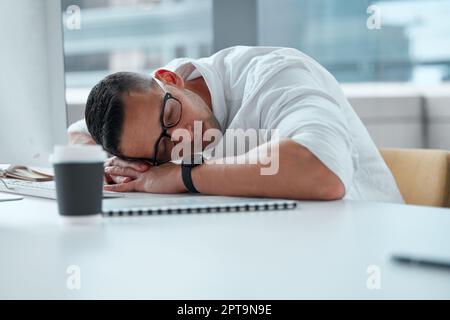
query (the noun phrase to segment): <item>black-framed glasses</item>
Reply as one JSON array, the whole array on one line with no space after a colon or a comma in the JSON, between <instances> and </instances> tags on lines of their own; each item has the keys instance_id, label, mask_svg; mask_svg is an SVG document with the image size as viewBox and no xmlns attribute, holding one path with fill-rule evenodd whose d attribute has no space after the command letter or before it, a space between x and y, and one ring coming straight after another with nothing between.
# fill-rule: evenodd
<instances>
[{"instance_id":1,"label":"black-framed glasses","mask_svg":"<svg viewBox=\"0 0 450 320\"><path fill-rule=\"evenodd\" d=\"M171 128L176 126L179 122L181 118L182 110L182 104L177 98L173 97L170 93L166 92L163 99L162 107L160 116L160 120L162 131L153 148L153 157L150 161L152 165L160 165L167 162L171 161L171 152L174 146L171 136L166 131Z\"/></svg>"}]
</instances>

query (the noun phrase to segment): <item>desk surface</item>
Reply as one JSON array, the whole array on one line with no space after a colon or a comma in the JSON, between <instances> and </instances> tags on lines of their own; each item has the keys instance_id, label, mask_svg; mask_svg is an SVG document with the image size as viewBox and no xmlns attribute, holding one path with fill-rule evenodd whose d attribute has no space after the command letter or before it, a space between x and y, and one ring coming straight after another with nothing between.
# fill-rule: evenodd
<instances>
[{"instance_id":1,"label":"desk surface","mask_svg":"<svg viewBox=\"0 0 450 320\"><path fill-rule=\"evenodd\" d=\"M415 206L349 201L325 202L301 202L298 210L287 211L176 215L123 218L104 218L100 224L89 226L64 226L60 222L55 201L35 198L26 198L20 201L0 203L0 298L157 298L232 299L370 298L450 298L450 271L399 265L389 260L392 252L410 251L441 255L450 253L450 210ZM80 274L80 290L70 290L67 286L68 279L75 275L66 273L70 265L76 265ZM369 289L366 282L374 276L372 264L378 267L380 289Z\"/></svg>"}]
</instances>

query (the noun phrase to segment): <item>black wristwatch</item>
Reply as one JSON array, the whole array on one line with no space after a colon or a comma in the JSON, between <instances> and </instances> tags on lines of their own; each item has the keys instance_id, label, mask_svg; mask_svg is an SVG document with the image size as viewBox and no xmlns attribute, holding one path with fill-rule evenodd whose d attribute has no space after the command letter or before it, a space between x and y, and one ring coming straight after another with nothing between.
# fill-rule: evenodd
<instances>
[{"instance_id":1,"label":"black wristwatch","mask_svg":"<svg viewBox=\"0 0 450 320\"><path fill-rule=\"evenodd\" d=\"M182 179L185 186L188 191L192 193L199 193L198 191L193 184L191 172L193 168L203 163L203 158L201 154L194 154L191 158L186 161L184 159L181 164Z\"/></svg>"}]
</instances>

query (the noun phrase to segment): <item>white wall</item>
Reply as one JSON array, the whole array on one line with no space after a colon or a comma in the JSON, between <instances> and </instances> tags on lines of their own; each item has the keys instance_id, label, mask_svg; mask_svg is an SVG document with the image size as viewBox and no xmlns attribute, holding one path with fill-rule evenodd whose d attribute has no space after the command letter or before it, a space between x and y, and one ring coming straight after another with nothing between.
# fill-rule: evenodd
<instances>
[{"instance_id":1,"label":"white wall","mask_svg":"<svg viewBox=\"0 0 450 320\"><path fill-rule=\"evenodd\" d=\"M389 84L348 84L343 86L346 95L357 113L368 129L377 146L382 147L415 148L429 148L450 149L450 85L442 85L434 87L417 87L406 84Z\"/></svg>"},{"instance_id":2,"label":"white wall","mask_svg":"<svg viewBox=\"0 0 450 320\"><path fill-rule=\"evenodd\" d=\"M0 7L0 74L0 163L7 163L25 161L21 163L38 163L40 158L44 164L48 159L47 155L54 143L64 142L66 138L65 132L66 124L66 108L64 98L64 83L62 37L60 6L57 0L20 0L0 0Z\"/></svg>"}]
</instances>

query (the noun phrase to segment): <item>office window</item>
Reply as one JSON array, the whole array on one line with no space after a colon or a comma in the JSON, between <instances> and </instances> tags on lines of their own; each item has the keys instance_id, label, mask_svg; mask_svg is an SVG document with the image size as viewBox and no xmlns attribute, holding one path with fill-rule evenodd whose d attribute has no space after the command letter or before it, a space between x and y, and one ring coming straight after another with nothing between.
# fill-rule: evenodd
<instances>
[{"instance_id":1,"label":"office window","mask_svg":"<svg viewBox=\"0 0 450 320\"><path fill-rule=\"evenodd\" d=\"M62 7L64 11L64 39L66 78L67 89L70 97L74 97L73 93L83 89L87 90L106 75L116 71L133 71L151 73L155 68L160 67L176 57L185 56L196 58L211 54L212 42L212 0L62 0ZM74 13L79 15L79 23L73 23ZM77 99L72 99L68 104L77 104ZM87 97L85 91L79 102Z\"/></svg>"},{"instance_id":2,"label":"office window","mask_svg":"<svg viewBox=\"0 0 450 320\"><path fill-rule=\"evenodd\" d=\"M450 41L448 41L450 32L450 0L403 0L399 1L383 0L376 1L362 0L258 0L259 44L295 47L312 56L334 74L340 82L408 82L416 84L435 84L450 81Z\"/></svg>"}]
</instances>

